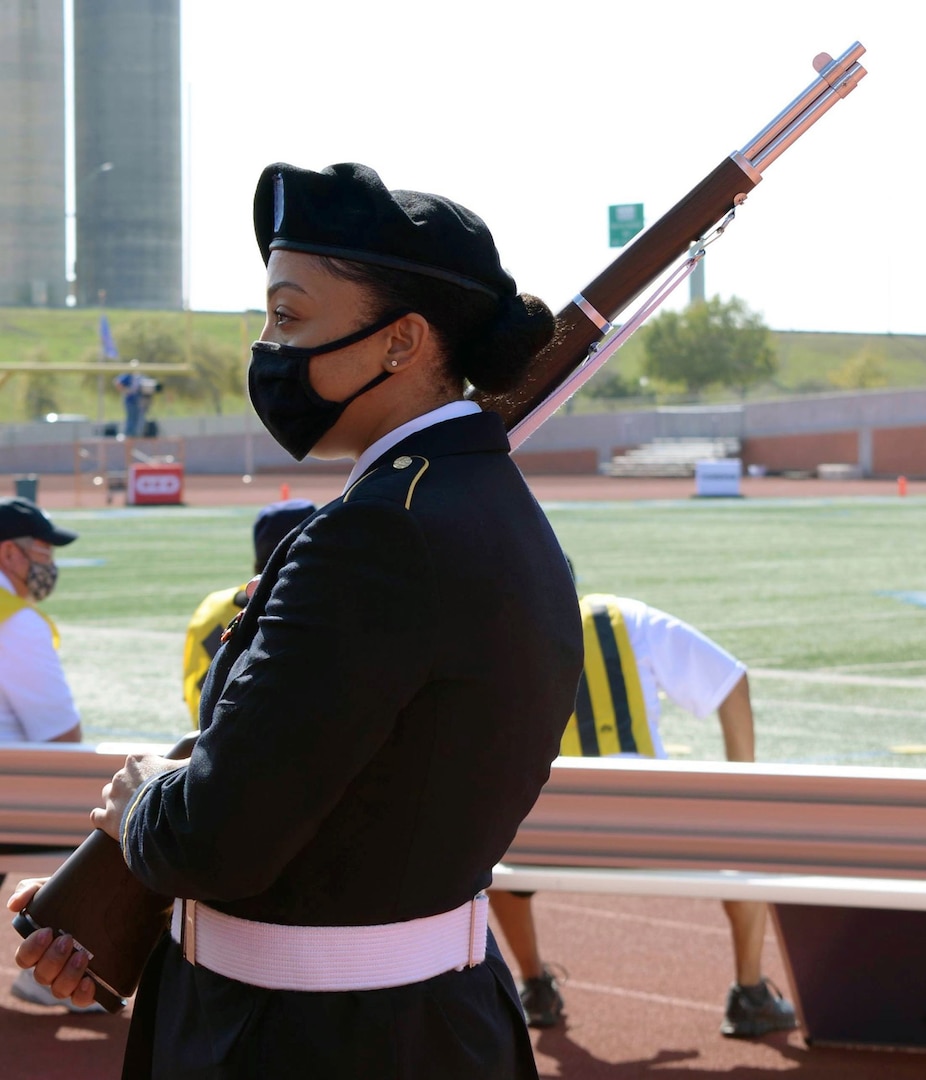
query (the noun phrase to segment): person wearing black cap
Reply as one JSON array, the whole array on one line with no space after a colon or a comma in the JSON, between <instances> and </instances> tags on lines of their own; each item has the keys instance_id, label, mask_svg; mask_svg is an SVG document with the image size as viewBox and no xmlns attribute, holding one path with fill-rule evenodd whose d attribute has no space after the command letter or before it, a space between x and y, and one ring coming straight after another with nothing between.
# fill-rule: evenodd
<instances>
[{"instance_id":1,"label":"person wearing black cap","mask_svg":"<svg viewBox=\"0 0 926 1080\"><path fill-rule=\"evenodd\" d=\"M514 391L530 377L534 355L554 337L556 321L543 301L518 292L482 219L448 198L388 188L370 167L342 163L315 173L278 163L263 170L255 196L255 233L268 270L267 321L248 368L251 402L270 433L294 458L351 456L355 462L343 494L311 517L294 539L274 551L246 608L227 633L203 686L199 739L187 764L132 757L114 778L92 820L119 841L129 868L156 892L177 897L172 926L146 967L134 1004L124 1077L323 1077L327 1080L517 1080L538 1075L515 984L487 927L486 886L546 779L572 708L582 663L582 637L574 590L560 545L512 460L503 420L465 397L467 384L492 395ZM69 971L35 934L17 952L57 992L87 1002L93 989L77 958ZM21 908L31 893L26 886L11 901Z\"/></svg>"},{"instance_id":2,"label":"person wearing black cap","mask_svg":"<svg viewBox=\"0 0 926 1080\"><path fill-rule=\"evenodd\" d=\"M198 723L201 692L208 669L220 645L222 633L247 603L247 582L240 585L208 594L197 607L188 626L184 645L183 668L183 696L194 723ZM289 499L269 504L261 509L253 525L254 573L260 574L278 544L316 510L315 504L303 499Z\"/></svg>"},{"instance_id":3,"label":"person wearing black cap","mask_svg":"<svg viewBox=\"0 0 926 1080\"><path fill-rule=\"evenodd\" d=\"M49 596L58 578L53 548L71 543L78 534L55 526L34 502L21 497L0 499L0 741L80 741L81 733L80 721L56 651L59 639L56 627L35 605Z\"/></svg>"},{"instance_id":4,"label":"person wearing black cap","mask_svg":"<svg viewBox=\"0 0 926 1080\"><path fill-rule=\"evenodd\" d=\"M50 594L58 577L53 548L71 543L77 534L54 525L33 501L20 497L0 499L0 742L68 742L81 740L81 722L56 651L59 640L58 631L51 620L35 606ZM30 971L21 971L10 989L13 995L37 1005L61 1005L43 985L36 984Z\"/></svg>"}]
</instances>

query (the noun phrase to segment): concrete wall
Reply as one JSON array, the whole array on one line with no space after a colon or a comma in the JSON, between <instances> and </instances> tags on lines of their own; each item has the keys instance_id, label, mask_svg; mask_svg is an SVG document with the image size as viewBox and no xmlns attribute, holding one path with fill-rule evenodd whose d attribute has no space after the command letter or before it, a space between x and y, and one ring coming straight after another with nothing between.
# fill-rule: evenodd
<instances>
[{"instance_id":1,"label":"concrete wall","mask_svg":"<svg viewBox=\"0 0 926 1080\"><path fill-rule=\"evenodd\" d=\"M273 440L255 417L229 416L206 416L162 422L160 426L161 439L128 441L121 438L99 438L97 424L89 422L35 423L18 425L0 424L0 473L70 473L76 470L91 474L100 469L111 471L124 470L133 460L143 460L145 456L173 456L184 461L188 471L201 474L237 475L285 471L343 471L344 461L332 465L322 462L297 463Z\"/></svg>"},{"instance_id":2,"label":"concrete wall","mask_svg":"<svg viewBox=\"0 0 926 1080\"><path fill-rule=\"evenodd\" d=\"M618 451L661 437L727 436L741 438L745 464L763 465L771 471L812 470L821 463L859 464L864 475L926 477L926 390L833 395L725 408L660 409L625 413L554 416L514 454L521 468L529 473L594 473ZM342 471L345 463L295 462L270 437L254 415L244 416L209 416L161 421L162 434L173 440L173 449L156 450L156 444L139 444L139 451L174 452L179 447L190 472L235 475L273 471ZM0 472L71 472L76 460L89 469L100 452L94 423L0 425ZM109 438L107 453L124 453L124 445Z\"/></svg>"},{"instance_id":3,"label":"concrete wall","mask_svg":"<svg viewBox=\"0 0 926 1080\"><path fill-rule=\"evenodd\" d=\"M174 309L182 307L182 212L180 30L180 0L74 0L75 155L76 199L76 281L78 304L96 306L103 291L108 307Z\"/></svg>"},{"instance_id":4,"label":"concrete wall","mask_svg":"<svg viewBox=\"0 0 926 1080\"><path fill-rule=\"evenodd\" d=\"M904 474L910 477L926 477L926 389L835 393L714 408L705 406L679 407L588 415L556 415L525 443L518 458L526 464L531 455L594 449L600 466L609 461L614 455L658 438L707 437L736 437L742 441L744 463L764 465L770 470L812 470L822 463L858 464L865 476Z\"/></svg>"},{"instance_id":5,"label":"concrete wall","mask_svg":"<svg viewBox=\"0 0 926 1080\"><path fill-rule=\"evenodd\" d=\"M0 306L63 306L66 299L66 251L64 49L62 0L0 0L0 207Z\"/></svg>"}]
</instances>

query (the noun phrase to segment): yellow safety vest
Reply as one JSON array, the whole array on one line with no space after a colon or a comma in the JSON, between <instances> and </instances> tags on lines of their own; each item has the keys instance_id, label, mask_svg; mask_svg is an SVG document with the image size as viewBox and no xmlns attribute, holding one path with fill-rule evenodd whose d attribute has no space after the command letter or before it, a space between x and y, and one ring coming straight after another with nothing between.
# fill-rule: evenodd
<instances>
[{"instance_id":1,"label":"yellow safety vest","mask_svg":"<svg viewBox=\"0 0 926 1080\"><path fill-rule=\"evenodd\" d=\"M0 587L0 622L4 621L19 611L25 609L31 609L43 619L50 626L54 648L58 649L60 642L60 636L56 626L51 619L37 608L34 604Z\"/></svg>"},{"instance_id":2,"label":"yellow safety vest","mask_svg":"<svg viewBox=\"0 0 926 1080\"><path fill-rule=\"evenodd\" d=\"M197 608L188 626L184 647L183 668L183 694L194 723L198 722L201 691L212 660L220 646L222 633L235 616L240 612L242 605L234 602L245 589L245 585L209 594Z\"/></svg>"},{"instance_id":3,"label":"yellow safety vest","mask_svg":"<svg viewBox=\"0 0 926 1080\"><path fill-rule=\"evenodd\" d=\"M645 707L645 702L636 662L625 623L615 597L603 594L592 594L580 599L585 655L585 664L578 688L575 711L568 721L561 743L560 753L565 756L602 756L620 753L632 753L650 757L656 757Z\"/></svg>"}]
</instances>

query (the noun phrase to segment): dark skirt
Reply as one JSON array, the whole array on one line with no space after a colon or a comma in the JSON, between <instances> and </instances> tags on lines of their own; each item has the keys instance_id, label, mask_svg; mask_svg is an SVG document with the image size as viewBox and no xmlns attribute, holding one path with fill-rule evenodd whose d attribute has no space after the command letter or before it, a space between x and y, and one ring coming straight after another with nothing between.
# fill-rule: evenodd
<instances>
[{"instance_id":1,"label":"dark skirt","mask_svg":"<svg viewBox=\"0 0 926 1080\"><path fill-rule=\"evenodd\" d=\"M268 990L232 980L184 962L178 946L166 935L149 961L136 997L122 1075L123 1080L245 1080L270 1077L278 1080L537 1080L531 1044L512 978L490 934L486 962L470 970L452 971L420 983L385 990L314 993Z\"/></svg>"}]
</instances>

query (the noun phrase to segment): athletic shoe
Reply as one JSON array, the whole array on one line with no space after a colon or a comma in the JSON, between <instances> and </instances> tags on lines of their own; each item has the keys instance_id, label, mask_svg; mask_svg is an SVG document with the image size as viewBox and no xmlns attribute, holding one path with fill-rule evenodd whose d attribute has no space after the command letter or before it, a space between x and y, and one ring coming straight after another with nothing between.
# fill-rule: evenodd
<instances>
[{"instance_id":1,"label":"athletic shoe","mask_svg":"<svg viewBox=\"0 0 926 1080\"><path fill-rule=\"evenodd\" d=\"M563 999L559 992L556 980L549 970L545 969L541 977L527 978L524 982L519 995L528 1025L537 1028L548 1028L556 1025L560 1020L564 1005Z\"/></svg>"},{"instance_id":2,"label":"athletic shoe","mask_svg":"<svg viewBox=\"0 0 926 1080\"><path fill-rule=\"evenodd\" d=\"M728 993L725 1015L720 1030L725 1037L754 1038L776 1031L795 1029L797 1022L794 1009L770 980L763 978L757 985L751 986L732 985Z\"/></svg>"},{"instance_id":3,"label":"athletic shoe","mask_svg":"<svg viewBox=\"0 0 926 1080\"><path fill-rule=\"evenodd\" d=\"M33 969L29 968L21 971L11 986L11 993L19 999L36 1005L47 1006L64 1007L74 1013L99 1013L107 1011L99 1003L95 1002L85 1007L77 1006L69 999L64 999L56 997L49 987L38 983L34 977Z\"/></svg>"}]
</instances>

